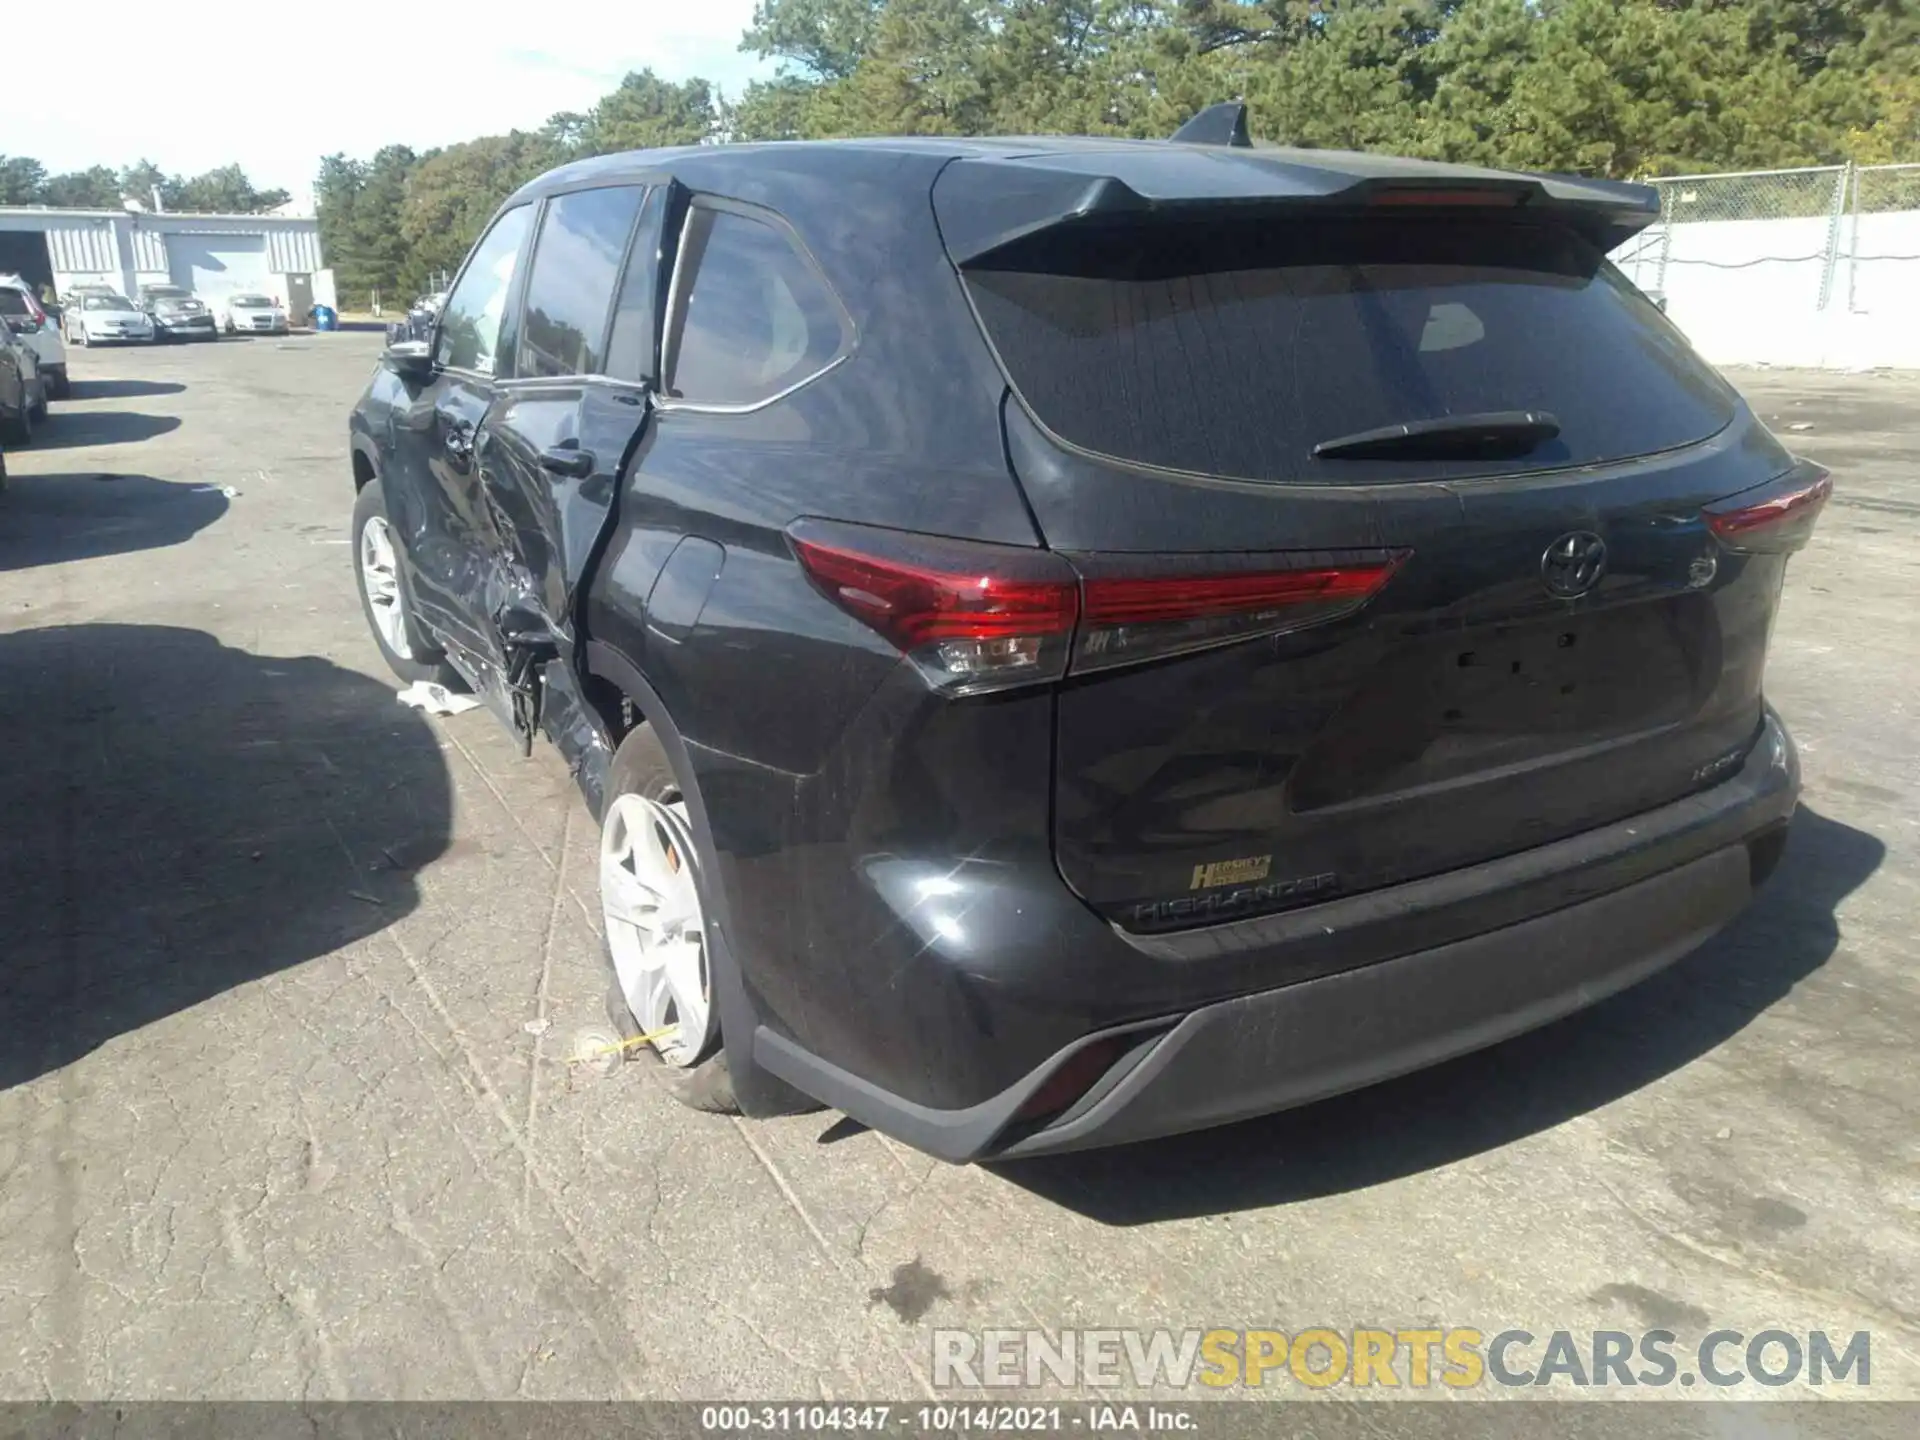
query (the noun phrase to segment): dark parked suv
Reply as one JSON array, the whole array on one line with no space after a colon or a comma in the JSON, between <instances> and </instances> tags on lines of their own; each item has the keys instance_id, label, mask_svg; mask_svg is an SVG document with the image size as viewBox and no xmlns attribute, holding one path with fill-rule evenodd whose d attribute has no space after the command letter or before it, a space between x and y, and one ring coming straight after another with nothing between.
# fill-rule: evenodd
<instances>
[{"instance_id":1,"label":"dark parked suv","mask_svg":"<svg viewBox=\"0 0 1920 1440\"><path fill-rule=\"evenodd\" d=\"M1780 858L1799 783L1793 744L1763 700L1762 667L1788 554L1805 543L1830 481L1792 456L1603 255L1658 214L1643 188L1318 151L1086 139L900 139L631 153L558 168L510 198L472 252L427 343L394 344L351 419L356 570L373 632L398 675L467 685L529 746L538 731L558 744L602 826L599 873L619 1024L658 1050L687 1099L761 1116L816 1101L956 1161L1064 1150L1215 1124L1341 1092L1534 1027L1650 975L1732 920Z\"/></svg>"}]
</instances>

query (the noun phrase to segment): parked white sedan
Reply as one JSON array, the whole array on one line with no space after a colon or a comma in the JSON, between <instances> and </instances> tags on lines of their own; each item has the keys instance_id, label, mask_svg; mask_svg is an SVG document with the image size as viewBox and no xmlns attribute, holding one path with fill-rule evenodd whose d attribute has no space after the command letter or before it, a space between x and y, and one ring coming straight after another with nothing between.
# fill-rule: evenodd
<instances>
[{"instance_id":1,"label":"parked white sedan","mask_svg":"<svg viewBox=\"0 0 1920 1440\"><path fill-rule=\"evenodd\" d=\"M153 321L131 301L116 293L89 290L78 297L78 311L69 310L67 319L70 339L83 346L104 343L152 343L155 338Z\"/></svg>"},{"instance_id":2,"label":"parked white sedan","mask_svg":"<svg viewBox=\"0 0 1920 1440\"><path fill-rule=\"evenodd\" d=\"M289 319L278 298L260 293L244 293L231 296L224 303L224 328L227 333L260 333L287 334L289 329Z\"/></svg>"}]
</instances>

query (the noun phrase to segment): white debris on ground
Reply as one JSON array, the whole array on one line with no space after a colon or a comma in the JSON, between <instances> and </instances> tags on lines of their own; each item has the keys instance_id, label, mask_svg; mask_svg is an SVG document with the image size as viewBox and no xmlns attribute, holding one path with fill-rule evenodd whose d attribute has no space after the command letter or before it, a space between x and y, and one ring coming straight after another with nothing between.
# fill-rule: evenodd
<instances>
[{"instance_id":1,"label":"white debris on ground","mask_svg":"<svg viewBox=\"0 0 1920 1440\"><path fill-rule=\"evenodd\" d=\"M401 703L433 715L448 716L460 714L477 707L480 702L470 695L455 694L439 683L424 681L418 681L398 691L397 698Z\"/></svg>"}]
</instances>

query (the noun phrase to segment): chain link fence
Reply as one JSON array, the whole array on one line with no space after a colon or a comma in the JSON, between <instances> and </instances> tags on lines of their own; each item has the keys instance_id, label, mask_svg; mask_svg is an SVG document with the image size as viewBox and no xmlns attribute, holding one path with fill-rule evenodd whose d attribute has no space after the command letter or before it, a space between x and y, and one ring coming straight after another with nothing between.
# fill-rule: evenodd
<instances>
[{"instance_id":1,"label":"chain link fence","mask_svg":"<svg viewBox=\"0 0 1920 1440\"><path fill-rule=\"evenodd\" d=\"M1829 359L1836 317L1860 317L1848 354L1877 357L1868 363L1920 364L1920 164L1828 167L1669 177L1651 181L1661 200L1660 220L1615 252L1614 259L1637 286L1657 300L1711 359L1765 359L1784 364L1854 363ZM1887 344L1897 330L1915 337L1911 343ZM1864 351L1852 342L1863 336L1869 341Z\"/></svg>"}]
</instances>

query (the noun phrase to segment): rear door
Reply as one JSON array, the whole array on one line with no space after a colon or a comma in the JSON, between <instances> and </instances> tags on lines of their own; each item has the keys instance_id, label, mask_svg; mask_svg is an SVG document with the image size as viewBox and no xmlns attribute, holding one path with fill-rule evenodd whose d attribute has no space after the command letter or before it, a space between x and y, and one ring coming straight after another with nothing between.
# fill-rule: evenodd
<instances>
[{"instance_id":1,"label":"rear door","mask_svg":"<svg viewBox=\"0 0 1920 1440\"><path fill-rule=\"evenodd\" d=\"M389 474L382 477L390 517L400 530L409 562L409 591L419 617L443 641L457 666L488 693L487 679L503 670L505 657L491 618L496 599L492 585L495 528L488 514L475 451L513 340L506 320L531 226L532 207L521 205L502 213L473 251L444 308L434 336L435 373L395 415Z\"/></svg>"},{"instance_id":2,"label":"rear door","mask_svg":"<svg viewBox=\"0 0 1920 1440\"><path fill-rule=\"evenodd\" d=\"M499 607L494 617L507 645L570 651L576 639L575 614L578 586L609 522L624 461L645 427L655 373L655 303L661 264L661 219L665 190L623 184L580 190L551 197L544 206L519 323L514 378L502 385L500 399L484 424L482 474L497 544Z\"/></svg>"},{"instance_id":3,"label":"rear door","mask_svg":"<svg viewBox=\"0 0 1920 1440\"><path fill-rule=\"evenodd\" d=\"M1729 773L1758 732L1762 665L1784 557L1731 554L1715 541L1702 508L1782 474L1792 463L1673 328L1570 225L1445 198L1384 213L1321 211L1203 225L1140 221L1035 236L963 271L972 302L1015 390L1006 408L1009 455L1049 546L1066 553L1083 575L1082 626L1057 713L1056 855L1067 882L1122 925L1147 929L1206 923L1401 882L1547 842L1660 805Z\"/></svg>"}]
</instances>

